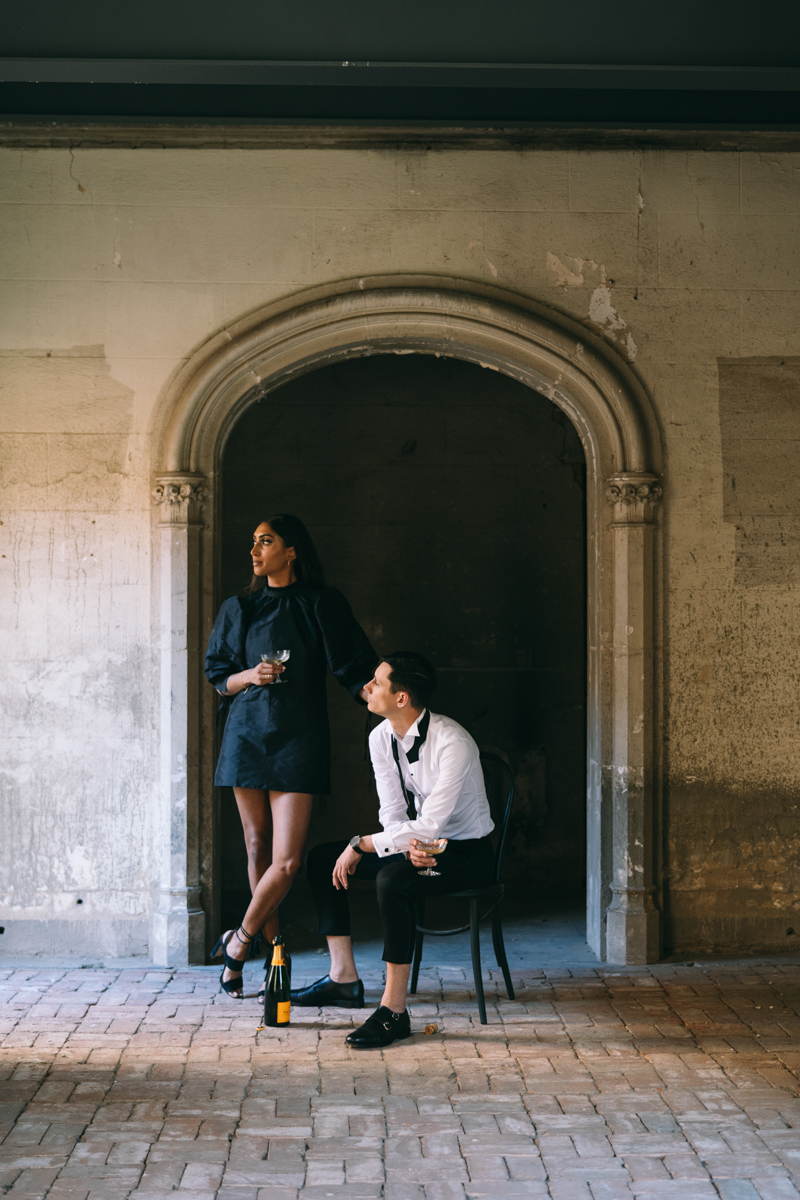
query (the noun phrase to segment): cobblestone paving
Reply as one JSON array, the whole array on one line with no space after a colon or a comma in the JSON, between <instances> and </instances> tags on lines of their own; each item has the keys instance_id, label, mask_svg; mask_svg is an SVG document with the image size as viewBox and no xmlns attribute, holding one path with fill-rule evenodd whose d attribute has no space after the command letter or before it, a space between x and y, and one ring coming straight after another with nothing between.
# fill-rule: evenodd
<instances>
[{"instance_id":1,"label":"cobblestone paving","mask_svg":"<svg viewBox=\"0 0 800 1200\"><path fill-rule=\"evenodd\" d=\"M498 998L496 977L486 973L491 1023L480 1027L464 970L444 965L423 975L411 1018L415 1036L380 1053L348 1051L343 1035L363 1014L332 1010L295 1010L289 1031L260 1031L256 999L233 1002L218 992L216 970L10 969L0 971L0 1097L0 1195L51 1200L190 1200L369 1200L463 1200L467 1197L533 1196L564 1200L664 1199L787 1200L800 1196L792 1180L800 1171L800 963L789 959L629 969L579 966L516 971L517 1003ZM379 996L379 972L366 976L371 1006ZM437 1023L438 1033L424 1035L425 1023Z\"/></svg>"}]
</instances>

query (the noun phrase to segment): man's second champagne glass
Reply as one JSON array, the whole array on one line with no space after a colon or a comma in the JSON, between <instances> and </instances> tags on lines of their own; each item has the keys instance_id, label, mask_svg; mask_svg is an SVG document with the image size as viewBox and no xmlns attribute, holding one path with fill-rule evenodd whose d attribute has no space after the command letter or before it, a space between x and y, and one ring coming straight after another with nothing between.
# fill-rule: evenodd
<instances>
[{"instance_id":1,"label":"man's second champagne glass","mask_svg":"<svg viewBox=\"0 0 800 1200\"><path fill-rule=\"evenodd\" d=\"M283 664L290 658L290 650L284 649L269 652L261 655L262 662L268 663L269 665L276 666ZM284 682L279 673L271 683L276 685Z\"/></svg>"},{"instance_id":2,"label":"man's second champagne glass","mask_svg":"<svg viewBox=\"0 0 800 1200\"><path fill-rule=\"evenodd\" d=\"M442 853L446 847L447 843L447 839L439 839L429 842L417 842L416 850L424 854L434 856ZM419 870L418 874L422 876L439 876L441 873L429 867L423 870Z\"/></svg>"}]
</instances>

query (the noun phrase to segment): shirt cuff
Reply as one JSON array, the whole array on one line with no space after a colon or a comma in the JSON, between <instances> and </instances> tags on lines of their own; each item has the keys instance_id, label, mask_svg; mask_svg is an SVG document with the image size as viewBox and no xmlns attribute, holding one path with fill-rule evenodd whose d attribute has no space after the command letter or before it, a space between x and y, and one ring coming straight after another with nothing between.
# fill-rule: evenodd
<instances>
[{"instance_id":1,"label":"shirt cuff","mask_svg":"<svg viewBox=\"0 0 800 1200\"><path fill-rule=\"evenodd\" d=\"M379 857L387 857L397 852L390 834L386 832L378 833L372 835L372 839L375 850Z\"/></svg>"}]
</instances>

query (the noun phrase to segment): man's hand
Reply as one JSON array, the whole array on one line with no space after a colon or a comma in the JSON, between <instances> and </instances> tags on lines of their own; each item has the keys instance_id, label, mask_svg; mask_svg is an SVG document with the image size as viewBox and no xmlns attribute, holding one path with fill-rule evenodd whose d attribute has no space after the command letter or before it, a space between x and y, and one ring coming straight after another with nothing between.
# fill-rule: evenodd
<instances>
[{"instance_id":1,"label":"man's hand","mask_svg":"<svg viewBox=\"0 0 800 1200\"><path fill-rule=\"evenodd\" d=\"M408 854L409 859L414 866L420 868L431 868L435 867L436 861L435 857L423 853L416 849L419 843L417 839L411 839L409 843L410 847ZM446 846L446 839L441 839Z\"/></svg>"},{"instance_id":2,"label":"man's hand","mask_svg":"<svg viewBox=\"0 0 800 1200\"><path fill-rule=\"evenodd\" d=\"M362 856L348 845L336 862L332 875L332 881L336 889L348 889L348 877L354 873Z\"/></svg>"}]
</instances>

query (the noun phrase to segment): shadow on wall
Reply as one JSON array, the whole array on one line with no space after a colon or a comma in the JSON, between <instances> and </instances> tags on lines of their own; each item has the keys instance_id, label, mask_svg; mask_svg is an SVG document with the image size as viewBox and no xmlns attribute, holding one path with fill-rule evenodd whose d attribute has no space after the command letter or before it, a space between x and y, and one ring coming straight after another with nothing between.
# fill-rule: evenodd
<instances>
[{"instance_id":1,"label":"shadow on wall","mask_svg":"<svg viewBox=\"0 0 800 1200\"><path fill-rule=\"evenodd\" d=\"M508 850L507 878L529 888L559 886L582 888L585 874L585 462L580 440L566 416L546 398L510 378L461 361L416 355L363 358L323 368L268 394L245 413L228 441L223 466L223 538L220 600L242 589L249 579L249 551L254 527L273 511L293 511L307 523L317 543L329 580L344 592L380 654L411 647L431 657L441 683L432 706L464 724L482 748L504 755L516 771L517 797ZM329 689L333 748L332 796L317 799L309 844L376 826L376 800L365 760L364 714L332 680ZM232 793L223 793L223 891L238 904L247 894L246 863Z\"/></svg>"},{"instance_id":2,"label":"shadow on wall","mask_svg":"<svg viewBox=\"0 0 800 1200\"><path fill-rule=\"evenodd\" d=\"M800 442L800 357L719 358L719 411L723 476L722 513L734 552L732 582L721 554L719 580L675 589L671 639L680 639L680 654L672 651L667 677L670 730L666 811L664 945L670 953L798 953L800 882L797 776L797 681L800 674L797 628L797 585L800 580L800 500L796 466ZM701 571L710 569L701 556L712 543L700 522L695 543ZM703 505L715 503L713 493L702 497Z\"/></svg>"}]
</instances>

